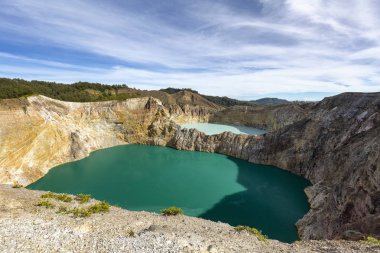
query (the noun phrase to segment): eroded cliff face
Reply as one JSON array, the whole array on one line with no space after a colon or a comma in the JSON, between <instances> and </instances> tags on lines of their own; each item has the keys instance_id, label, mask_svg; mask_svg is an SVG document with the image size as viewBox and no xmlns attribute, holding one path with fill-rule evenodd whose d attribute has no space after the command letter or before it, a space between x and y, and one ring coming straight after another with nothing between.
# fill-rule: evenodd
<instances>
[{"instance_id":1,"label":"eroded cliff face","mask_svg":"<svg viewBox=\"0 0 380 253\"><path fill-rule=\"evenodd\" d=\"M268 134L257 136L237 135L230 133L208 136L195 130L182 130L177 132L170 145L176 149L194 150L220 153L248 160L253 163L270 164L285 169L309 179L314 185L305 190L312 208L307 215L297 223L299 233L302 239L340 238L346 235L345 231L352 230L359 231L365 234L371 234L380 237L380 98L380 93L364 94L348 93L325 99L311 108L307 115L302 119L290 125Z\"/></svg>"},{"instance_id":2,"label":"eroded cliff face","mask_svg":"<svg viewBox=\"0 0 380 253\"><path fill-rule=\"evenodd\" d=\"M265 129L269 131L274 131L291 124L302 119L306 117L308 111L296 104L283 104L285 105L271 106L234 106L219 110L211 115L209 121L212 122L218 122L227 124L248 126L256 128Z\"/></svg>"},{"instance_id":3,"label":"eroded cliff face","mask_svg":"<svg viewBox=\"0 0 380 253\"><path fill-rule=\"evenodd\" d=\"M16 182L26 185L45 175L49 169L57 165L82 158L88 156L91 151L112 146L130 143L139 143L161 145L165 145L173 135L177 126L173 120L180 122L185 120L200 121L208 121L208 111L199 107L186 106L183 110L180 106L164 107L159 100L152 98L138 98L121 101L116 101L89 103L75 103L58 101L42 96L33 96L25 99L2 100L0 104L0 183L9 183Z\"/></svg>"}]
</instances>

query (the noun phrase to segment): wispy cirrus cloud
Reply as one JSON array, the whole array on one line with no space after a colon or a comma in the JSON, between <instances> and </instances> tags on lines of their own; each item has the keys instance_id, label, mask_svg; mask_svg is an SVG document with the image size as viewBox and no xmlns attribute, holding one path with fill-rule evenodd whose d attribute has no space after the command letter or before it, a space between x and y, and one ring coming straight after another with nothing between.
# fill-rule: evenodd
<instances>
[{"instance_id":1,"label":"wispy cirrus cloud","mask_svg":"<svg viewBox=\"0 0 380 253\"><path fill-rule=\"evenodd\" d=\"M294 0L180 1L167 1L161 2L148 0L138 1L92 1L86 0L70 1L4 0L0 4L0 31L4 35L0 39L0 76L68 82L83 80L110 83L126 83L139 88L190 87L204 93L237 97L254 98L261 96L300 93L300 99L314 92L320 94L331 94L349 91L380 91L380 48L380 19L377 14L380 9L380 3L374 0L349 0L342 2L319 0L312 1Z\"/></svg>"}]
</instances>

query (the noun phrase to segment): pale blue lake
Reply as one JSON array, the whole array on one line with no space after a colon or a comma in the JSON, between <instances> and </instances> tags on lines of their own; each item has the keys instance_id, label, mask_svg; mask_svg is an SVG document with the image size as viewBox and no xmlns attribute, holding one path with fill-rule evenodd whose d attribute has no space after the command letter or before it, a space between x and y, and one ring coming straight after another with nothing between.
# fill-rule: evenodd
<instances>
[{"instance_id":1,"label":"pale blue lake","mask_svg":"<svg viewBox=\"0 0 380 253\"><path fill-rule=\"evenodd\" d=\"M227 125L223 124L211 123L187 123L189 124L185 124L181 125L182 128L186 128L189 129L194 128L208 135L220 134L221 133L228 131L237 134L259 135L263 134L268 132L266 130L249 127L243 126Z\"/></svg>"}]
</instances>

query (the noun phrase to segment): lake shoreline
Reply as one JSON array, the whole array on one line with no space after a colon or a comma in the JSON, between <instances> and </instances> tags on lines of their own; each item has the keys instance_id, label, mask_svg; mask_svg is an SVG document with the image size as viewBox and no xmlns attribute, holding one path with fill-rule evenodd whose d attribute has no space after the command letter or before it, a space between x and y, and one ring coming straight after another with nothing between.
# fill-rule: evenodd
<instances>
[{"instance_id":1,"label":"lake shoreline","mask_svg":"<svg viewBox=\"0 0 380 253\"><path fill-rule=\"evenodd\" d=\"M27 187L31 189L74 194L83 193L90 194L99 199L103 199L111 203L130 210L159 212L163 208L173 205L183 208L187 215L199 217L217 221L223 221L233 225L249 225L262 230L271 237L290 242L297 239L296 232L294 224L307 213L309 206L303 189L311 184L306 180L289 172L270 166L253 164L247 161L220 154L197 152L186 152L166 147L132 144L94 152L88 157L82 160L65 164L52 169L42 178ZM287 215L283 214L281 210L286 205L288 210ZM266 196L273 196L263 203ZM281 227L282 231L277 231L276 227ZM276 224L272 224L271 220L276 220Z\"/></svg>"}]
</instances>

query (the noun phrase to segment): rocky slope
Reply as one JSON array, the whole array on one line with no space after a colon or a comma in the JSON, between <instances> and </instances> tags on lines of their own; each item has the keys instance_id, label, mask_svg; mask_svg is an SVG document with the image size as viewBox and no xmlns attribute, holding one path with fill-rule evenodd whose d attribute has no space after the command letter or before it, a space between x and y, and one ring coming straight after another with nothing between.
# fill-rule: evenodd
<instances>
[{"instance_id":1,"label":"rocky slope","mask_svg":"<svg viewBox=\"0 0 380 253\"><path fill-rule=\"evenodd\" d=\"M255 163L270 164L285 169L309 179L314 184L306 190L311 205L311 209L306 216L297 223L299 233L302 239L313 239L350 237L350 230L356 231L380 237L380 93L365 94L357 93L347 93L333 97L327 98L312 107L302 119L271 133L260 136L237 135L230 133L208 136L195 130L182 130L177 133L170 145L175 148L179 149L221 153L248 160Z\"/></svg>"},{"instance_id":2,"label":"rocky slope","mask_svg":"<svg viewBox=\"0 0 380 253\"><path fill-rule=\"evenodd\" d=\"M173 121L207 121L209 114L207 110L201 107L188 105L181 107L177 105L172 105L166 108L157 100L153 98L136 98L123 101L116 101L85 103L64 102L41 96L33 96L26 99L0 100L0 183L11 183L15 181L25 185L34 181L46 174L49 169L59 164L79 159L88 156L90 152L99 149L129 143L141 143L163 145L173 136L176 126Z\"/></svg>"},{"instance_id":3,"label":"rocky slope","mask_svg":"<svg viewBox=\"0 0 380 253\"><path fill-rule=\"evenodd\" d=\"M75 218L67 214L57 214L58 206L63 205L67 207L87 205L74 202L68 203L51 200L56 206L51 209L36 206L40 198L41 192L22 189L13 189L8 186L0 185L0 252L7 252L107 252L226 252L255 252L266 253L287 252L298 253L311 252L362 253L379 252L380 247L370 243L341 241L309 241L287 244L272 240L260 241L255 236L246 232L237 232L229 225L181 215L170 217L144 212L132 212L111 206L110 213L100 214L94 214L90 217L82 218Z\"/></svg>"},{"instance_id":4,"label":"rocky slope","mask_svg":"<svg viewBox=\"0 0 380 253\"><path fill-rule=\"evenodd\" d=\"M264 129L271 131L277 130L283 127L291 124L304 118L308 111L302 108L296 104L284 104L286 105L268 106L234 106L225 108L213 113L209 120L211 122L217 122L234 125L241 125Z\"/></svg>"}]
</instances>

